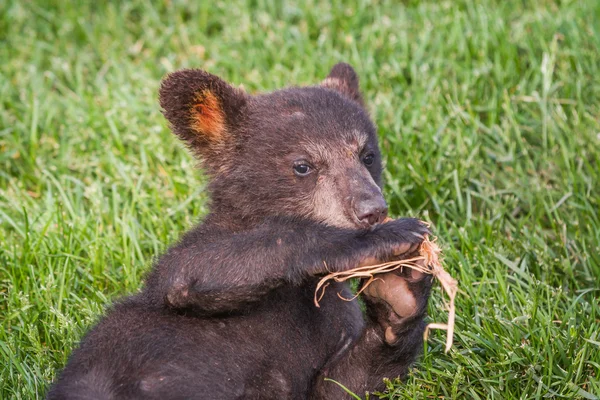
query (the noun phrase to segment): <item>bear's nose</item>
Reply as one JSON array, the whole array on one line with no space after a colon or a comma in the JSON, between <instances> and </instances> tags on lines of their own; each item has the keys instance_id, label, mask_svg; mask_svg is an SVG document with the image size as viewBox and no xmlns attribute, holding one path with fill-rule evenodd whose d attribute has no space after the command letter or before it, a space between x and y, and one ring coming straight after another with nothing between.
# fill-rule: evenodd
<instances>
[{"instance_id":1,"label":"bear's nose","mask_svg":"<svg viewBox=\"0 0 600 400\"><path fill-rule=\"evenodd\" d=\"M383 197L378 196L356 202L355 207L355 213L358 220L365 225L372 226L383 222L387 216L388 208L386 203Z\"/></svg>"}]
</instances>

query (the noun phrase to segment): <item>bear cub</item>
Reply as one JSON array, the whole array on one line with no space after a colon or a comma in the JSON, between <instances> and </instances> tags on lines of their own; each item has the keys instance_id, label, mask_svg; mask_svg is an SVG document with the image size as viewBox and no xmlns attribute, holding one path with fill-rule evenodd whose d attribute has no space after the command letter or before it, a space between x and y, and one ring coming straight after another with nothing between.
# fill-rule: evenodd
<instances>
[{"instance_id":1,"label":"bear cub","mask_svg":"<svg viewBox=\"0 0 600 400\"><path fill-rule=\"evenodd\" d=\"M348 395L332 379L360 395L369 390L384 390L382 379L404 376L422 346L425 313L432 277L409 271L388 274L369 295L363 294L365 313L356 301L343 301L353 295L346 283L331 283L318 307L312 302L316 283L327 273L411 256L417 251L429 229L418 220L406 218L386 222L387 206L381 191L382 164L375 128L364 106L355 71L348 64L336 64L324 81L316 86L290 88L252 96L201 70L182 70L165 77L160 89L160 104L172 130L198 158L209 179L210 212L198 226L188 232L155 263L140 293L116 302L82 340L48 394L49 399L341 399Z\"/></svg>"}]
</instances>

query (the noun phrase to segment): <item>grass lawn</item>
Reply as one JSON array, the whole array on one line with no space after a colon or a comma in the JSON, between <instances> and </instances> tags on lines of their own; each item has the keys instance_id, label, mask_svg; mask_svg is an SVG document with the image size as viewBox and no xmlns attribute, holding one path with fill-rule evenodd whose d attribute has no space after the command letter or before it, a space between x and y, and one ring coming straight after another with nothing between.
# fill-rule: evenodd
<instances>
[{"instance_id":1,"label":"grass lawn","mask_svg":"<svg viewBox=\"0 0 600 400\"><path fill-rule=\"evenodd\" d=\"M371 114L378 125L387 164L385 189L393 216L418 216L431 222L445 250L447 268L460 282L455 347L444 355L445 333L436 330L406 383L390 382L386 399L459 398L527 399L544 397L598 399L600 394L600 1L360 1L354 4L308 1L296 6L273 0L239 1L158 1L88 2L4 0L0 8L0 399L39 399L79 339L115 297L137 291L152 260L206 213L205 179L193 168L194 162L168 130L157 103L157 87L163 74L184 67L202 67L252 92L319 82L335 62L346 60L358 70ZM442 296L437 289L430 305L431 320L443 321Z\"/></svg>"}]
</instances>

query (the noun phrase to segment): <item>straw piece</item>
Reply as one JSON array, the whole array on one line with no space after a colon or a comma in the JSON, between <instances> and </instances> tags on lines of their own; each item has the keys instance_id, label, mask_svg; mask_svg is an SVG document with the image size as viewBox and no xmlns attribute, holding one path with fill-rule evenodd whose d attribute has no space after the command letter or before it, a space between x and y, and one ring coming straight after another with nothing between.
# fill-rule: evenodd
<instances>
[{"instance_id":1,"label":"straw piece","mask_svg":"<svg viewBox=\"0 0 600 400\"><path fill-rule=\"evenodd\" d=\"M329 286L331 280L338 282L343 282L352 278L368 279L356 295L349 299L344 298L338 292L338 296L345 301L350 301L356 298L376 279L375 275L388 273L404 267L411 268L426 274L431 274L439 280L442 287L449 297L448 312L448 321L446 324L440 323L430 323L426 328L424 334L425 341L427 340L430 329L442 329L447 331L447 337L445 349L446 354L452 346L455 321L455 307L454 302L456 294L458 290L458 282L449 275L443 268L440 259L441 250L437 244L426 236L420 248L420 255L408 259L393 261L375 265L360 267L345 271L331 273L321 279L318 283L315 292L314 302L317 307L324 294L325 289ZM416 262L421 261L426 267Z\"/></svg>"}]
</instances>

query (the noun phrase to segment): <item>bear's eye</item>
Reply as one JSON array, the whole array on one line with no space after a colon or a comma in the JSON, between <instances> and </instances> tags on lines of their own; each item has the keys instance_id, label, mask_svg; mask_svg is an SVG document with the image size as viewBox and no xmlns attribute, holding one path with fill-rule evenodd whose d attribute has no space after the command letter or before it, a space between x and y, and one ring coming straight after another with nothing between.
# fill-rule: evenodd
<instances>
[{"instance_id":1,"label":"bear's eye","mask_svg":"<svg viewBox=\"0 0 600 400\"><path fill-rule=\"evenodd\" d=\"M293 167L295 174L299 176L305 176L309 174L310 173L312 169L308 164L304 163L298 163L293 166Z\"/></svg>"},{"instance_id":2,"label":"bear's eye","mask_svg":"<svg viewBox=\"0 0 600 400\"><path fill-rule=\"evenodd\" d=\"M367 166L371 166L374 162L374 158L375 160L374 154L367 154L363 159L363 163Z\"/></svg>"}]
</instances>

